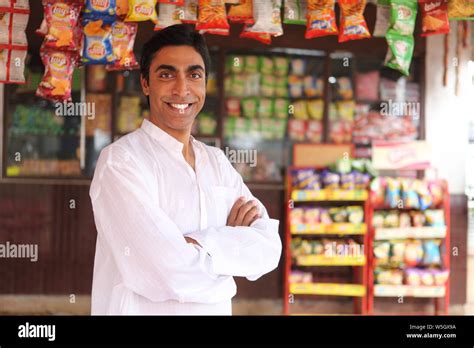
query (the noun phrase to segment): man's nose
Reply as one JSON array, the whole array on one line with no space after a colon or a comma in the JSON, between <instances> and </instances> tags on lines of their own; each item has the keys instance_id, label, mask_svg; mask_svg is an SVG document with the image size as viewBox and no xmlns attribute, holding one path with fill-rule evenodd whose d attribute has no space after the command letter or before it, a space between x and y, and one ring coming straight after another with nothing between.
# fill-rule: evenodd
<instances>
[{"instance_id":1,"label":"man's nose","mask_svg":"<svg viewBox=\"0 0 474 348\"><path fill-rule=\"evenodd\" d=\"M173 94L179 96L184 96L182 97L189 95L189 86L188 86L186 78L183 76L179 75L176 79L173 88Z\"/></svg>"}]
</instances>

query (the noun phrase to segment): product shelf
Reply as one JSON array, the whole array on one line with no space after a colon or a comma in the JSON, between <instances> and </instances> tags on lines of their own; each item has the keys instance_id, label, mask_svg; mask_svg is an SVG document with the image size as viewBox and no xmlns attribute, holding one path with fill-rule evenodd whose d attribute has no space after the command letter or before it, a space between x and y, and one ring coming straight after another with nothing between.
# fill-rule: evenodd
<instances>
[{"instance_id":1,"label":"product shelf","mask_svg":"<svg viewBox=\"0 0 474 348\"><path fill-rule=\"evenodd\" d=\"M358 284L351 284L329 283L290 283L290 293L297 295L319 295L342 296L347 296L362 297L366 295L366 287L362 285Z\"/></svg>"}]
</instances>

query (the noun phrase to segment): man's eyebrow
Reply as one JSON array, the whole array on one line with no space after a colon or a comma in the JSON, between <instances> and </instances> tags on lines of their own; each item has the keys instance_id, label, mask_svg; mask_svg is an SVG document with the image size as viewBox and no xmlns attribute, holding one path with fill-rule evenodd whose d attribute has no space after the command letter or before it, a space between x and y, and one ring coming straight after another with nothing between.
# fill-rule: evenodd
<instances>
[{"instance_id":1,"label":"man's eyebrow","mask_svg":"<svg viewBox=\"0 0 474 348\"><path fill-rule=\"evenodd\" d=\"M157 71L162 69L164 70L177 71L176 67L172 66L173 65L162 64L158 66L155 70L156 73Z\"/></svg>"},{"instance_id":2,"label":"man's eyebrow","mask_svg":"<svg viewBox=\"0 0 474 348\"><path fill-rule=\"evenodd\" d=\"M205 69L201 65L197 64L193 65L192 65L187 68L187 72L193 71L196 70L200 70L204 71Z\"/></svg>"}]
</instances>

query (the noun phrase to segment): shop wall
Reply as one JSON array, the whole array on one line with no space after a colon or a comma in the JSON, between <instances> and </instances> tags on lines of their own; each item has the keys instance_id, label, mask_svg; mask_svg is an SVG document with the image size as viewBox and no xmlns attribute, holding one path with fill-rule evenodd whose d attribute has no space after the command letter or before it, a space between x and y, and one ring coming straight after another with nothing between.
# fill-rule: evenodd
<instances>
[{"instance_id":1,"label":"shop wall","mask_svg":"<svg viewBox=\"0 0 474 348\"><path fill-rule=\"evenodd\" d=\"M462 54L458 58L456 53L457 31L457 22L451 22L452 30L449 39L448 82L447 86L443 86L444 47L444 36L440 35L428 37L427 42L426 54L425 95L426 139L431 144L433 153L433 165L437 170L438 176L448 180L451 196L451 230L453 251L452 255L451 300L453 304L466 302L467 282L467 198L464 193L466 178L465 166L468 153L468 134L469 118L472 118L474 112L472 104L474 93L471 77L467 73L473 42L468 39L468 46L462 50ZM456 64L459 64L459 95L456 95Z\"/></svg>"}]
</instances>

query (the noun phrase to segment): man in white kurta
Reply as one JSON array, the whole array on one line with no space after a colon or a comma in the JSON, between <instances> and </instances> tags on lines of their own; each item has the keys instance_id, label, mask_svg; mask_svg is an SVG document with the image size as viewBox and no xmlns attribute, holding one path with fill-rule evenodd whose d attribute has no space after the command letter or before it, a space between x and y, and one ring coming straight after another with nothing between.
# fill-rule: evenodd
<instances>
[{"instance_id":1,"label":"man in white kurta","mask_svg":"<svg viewBox=\"0 0 474 348\"><path fill-rule=\"evenodd\" d=\"M253 281L277 267L281 253L281 242L278 232L278 220L270 219L262 203L254 198L236 171L220 149L206 145L189 135L185 143L175 130L179 128L173 117L188 117L181 110L173 111L170 107L182 108L181 104L175 105L180 99L192 117L192 108L201 98L193 99L193 87L199 77L197 73L188 78L185 72L181 77L181 66L186 66L190 47L162 48L154 58L160 60L156 69L159 81L155 83L153 78L143 80L144 92L150 99L152 118L144 120L140 128L106 147L100 154L90 191L96 226L98 230L92 292L92 314L185 315L228 315L232 313L231 300L236 293L235 275ZM250 222L229 224L229 215L236 206L254 202L259 212ZM170 98L154 96L153 85L171 87ZM161 126L162 115L167 115L169 128ZM173 67L161 64L167 59L173 62ZM160 114L159 100L164 100L164 109ZM149 70L155 69L153 60Z\"/></svg>"}]
</instances>

